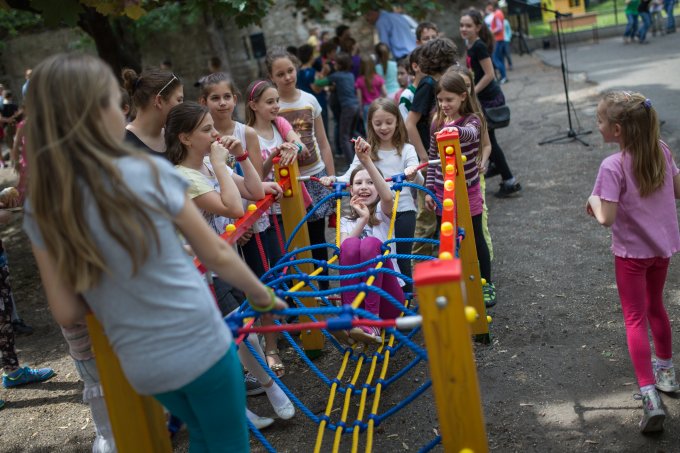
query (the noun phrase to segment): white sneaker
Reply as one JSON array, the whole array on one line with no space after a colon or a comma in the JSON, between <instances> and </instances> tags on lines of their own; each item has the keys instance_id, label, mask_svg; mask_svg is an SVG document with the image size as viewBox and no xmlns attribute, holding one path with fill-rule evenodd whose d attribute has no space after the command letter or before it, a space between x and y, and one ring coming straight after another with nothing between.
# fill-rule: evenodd
<instances>
[{"instance_id":1,"label":"white sneaker","mask_svg":"<svg viewBox=\"0 0 680 453\"><path fill-rule=\"evenodd\" d=\"M248 409L246 409L246 415L249 421L252 422L255 427L259 430L261 430L268 427L274 423L274 419L267 417L262 417L255 414Z\"/></svg>"},{"instance_id":2,"label":"white sneaker","mask_svg":"<svg viewBox=\"0 0 680 453\"><path fill-rule=\"evenodd\" d=\"M642 394L635 394L634 399L642 400L644 413L639 425L641 433L648 433L662 431L665 418L666 415L662 405L660 397L655 388Z\"/></svg>"},{"instance_id":3,"label":"white sneaker","mask_svg":"<svg viewBox=\"0 0 680 453\"><path fill-rule=\"evenodd\" d=\"M680 389L680 385L679 385L675 375L674 367L672 366L669 368L661 368L657 366L657 362L655 358L653 358L652 361L654 373L656 381L655 385L658 390L669 393L676 392Z\"/></svg>"}]
</instances>

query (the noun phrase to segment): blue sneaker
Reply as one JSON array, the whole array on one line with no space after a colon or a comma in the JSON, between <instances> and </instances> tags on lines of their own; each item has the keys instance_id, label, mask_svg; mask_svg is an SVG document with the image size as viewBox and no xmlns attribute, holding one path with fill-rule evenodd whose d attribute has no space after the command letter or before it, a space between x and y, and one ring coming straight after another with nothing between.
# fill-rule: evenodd
<instances>
[{"instance_id":1,"label":"blue sneaker","mask_svg":"<svg viewBox=\"0 0 680 453\"><path fill-rule=\"evenodd\" d=\"M29 367L23 367L10 374L3 374L2 380L4 388L9 388L23 385L37 382L41 382L49 379L55 375L54 369L46 368L33 369Z\"/></svg>"}]
</instances>

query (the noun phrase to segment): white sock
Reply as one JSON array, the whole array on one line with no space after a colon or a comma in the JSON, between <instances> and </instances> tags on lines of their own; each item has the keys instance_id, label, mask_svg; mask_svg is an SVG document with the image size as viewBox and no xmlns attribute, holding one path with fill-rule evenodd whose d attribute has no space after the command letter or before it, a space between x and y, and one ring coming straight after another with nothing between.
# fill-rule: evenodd
<instances>
[{"instance_id":1,"label":"white sock","mask_svg":"<svg viewBox=\"0 0 680 453\"><path fill-rule=\"evenodd\" d=\"M290 400L280 387L279 387L274 381L270 387L265 387L266 394L272 405L276 407L281 407L288 403Z\"/></svg>"},{"instance_id":2,"label":"white sock","mask_svg":"<svg viewBox=\"0 0 680 453\"><path fill-rule=\"evenodd\" d=\"M503 184L509 187L514 185L516 181L515 177L513 177L509 179L503 181Z\"/></svg>"},{"instance_id":3,"label":"white sock","mask_svg":"<svg viewBox=\"0 0 680 453\"><path fill-rule=\"evenodd\" d=\"M640 391L643 395L652 391L655 391L655 385L645 385L647 386L640 387Z\"/></svg>"},{"instance_id":4,"label":"white sock","mask_svg":"<svg viewBox=\"0 0 680 453\"><path fill-rule=\"evenodd\" d=\"M661 359L657 357L655 361L655 370L664 369L668 369L673 367L672 358L667 360Z\"/></svg>"}]
</instances>

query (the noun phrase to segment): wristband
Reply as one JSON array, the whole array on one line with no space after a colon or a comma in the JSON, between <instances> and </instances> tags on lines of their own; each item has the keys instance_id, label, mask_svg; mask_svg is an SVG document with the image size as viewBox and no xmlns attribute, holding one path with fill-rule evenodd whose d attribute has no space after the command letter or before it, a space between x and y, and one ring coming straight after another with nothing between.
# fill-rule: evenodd
<instances>
[{"instance_id":1,"label":"wristband","mask_svg":"<svg viewBox=\"0 0 680 453\"><path fill-rule=\"evenodd\" d=\"M302 144L298 143L295 143L298 148L298 154L300 154L302 152L303 148Z\"/></svg>"},{"instance_id":2,"label":"wristband","mask_svg":"<svg viewBox=\"0 0 680 453\"><path fill-rule=\"evenodd\" d=\"M235 157L235 160L238 162L242 162L246 160L249 156L249 152L246 150L241 156Z\"/></svg>"},{"instance_id":3,"label":"wristband","mask_svg":"<svg viewBox=\"0 0 680 453\"><path fill-rule=\"evenodd\" d=\"M269 312L270 311L275 307L277 302L275 293L274 292L272 288L268 287L266 287L271 299L271 303L268 306L264 307L253 305L249 298L248 297L250 307L255 311L261 313Z\"/></svg>"}]
</instances>

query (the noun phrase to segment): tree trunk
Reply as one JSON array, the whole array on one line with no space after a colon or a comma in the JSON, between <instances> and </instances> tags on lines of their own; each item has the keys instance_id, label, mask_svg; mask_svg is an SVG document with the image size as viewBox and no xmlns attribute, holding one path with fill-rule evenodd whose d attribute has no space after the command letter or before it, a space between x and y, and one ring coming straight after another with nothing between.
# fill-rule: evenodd
<instances>
[{"instance_id":1,"label":"tree trunk","mask_svg":"<svg viewBox=\"0 0 680 453\"><path fill-rule=\"evenodd\" d=\"M138 45L135 40L133 35L128 31L132 27L124 27L122 23L123 19L115 19L116 25L115 29L108 17L102 15L93 8L85 7L85 11L80 17L78 24L85 32L93 38L99 57L109 64L117 77L120 77L123 68L132 68L139 72L141 69L141 59Z\"/></svg>"},{"instance_id":2,"label":"tree trunk","mask_svg":"<svg viewBox=\"0 0 680 453\"><path fill-rule=\"evenodd\" d=\"M229 62L229 55L224 41L223 26L221 21L215 21L215 16L210 8L205 8L203 12L206 33L208 40L208 45L212 54L211 56L215 56L219 58L221 62L221 71L231 75L231 66Z\"/></svg>"}]
</instances>

